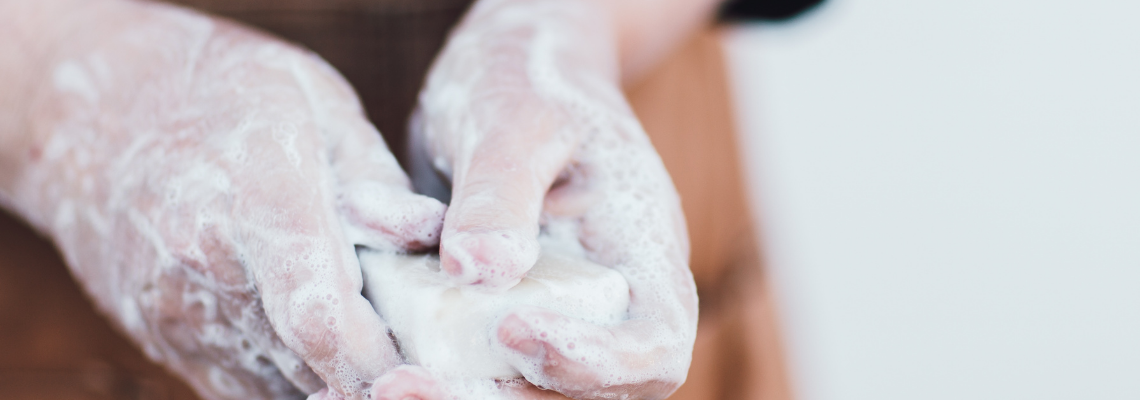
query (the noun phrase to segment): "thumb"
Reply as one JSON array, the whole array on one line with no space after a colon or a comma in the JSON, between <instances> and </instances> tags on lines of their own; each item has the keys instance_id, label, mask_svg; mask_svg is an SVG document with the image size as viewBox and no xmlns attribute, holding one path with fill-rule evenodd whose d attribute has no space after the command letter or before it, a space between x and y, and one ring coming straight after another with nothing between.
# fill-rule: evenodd
<instances>
[{"instance_id":1,"label":"thumb","mask_svg":"<svg viewBox=\"0 0 1140 400\"><path fill-rule=\"evenodd\" d=\"M445 206L435 199L415 194L407 177L383 141L381 135L365 116L364 111L348 83L326 64L319 63L326 71L309 79L322 79L306 88L317 100L311 102L317 124L325 136L329 158L337 183L337 204L348 239L354 244L380 249L400 250L420 250L435 246L438 242Z\"/></svg>"},{"instance_id":2,"label":"thumb","mask_svg":"<svg viewBox=\"0 0 1140 400\"><path fill-rule=\"evenodd\" d=\"M408 180L394 158L384 145L378 132L362 118L358 118L356 126L349 129L333 148L332 159L339 182L338 204L347 234L353 243L378 249L411 250L420 250L437 245L446 206L435 199L417 194L412 191Z\"/></svg>"},{"instance_id":3,"label":"thumb","mask_svg":"<svg viewBox=\"0 0 1140 400\"><path fill-rule=\"evenodd\" d=\"M557 118L544 118L549 113L536 113L524 118L503 118L498 120L528 121L530 123L493 126L473 140L458 140L461 144L453 149L453 188L451 205L445 217L440 248L441 268L458 284L478 286L492 291L503 290L517 283L535 263L539 254L537 239L540 215L546 192L568 162L576 140L558 127Z\"/></svg>"}]
</instances>

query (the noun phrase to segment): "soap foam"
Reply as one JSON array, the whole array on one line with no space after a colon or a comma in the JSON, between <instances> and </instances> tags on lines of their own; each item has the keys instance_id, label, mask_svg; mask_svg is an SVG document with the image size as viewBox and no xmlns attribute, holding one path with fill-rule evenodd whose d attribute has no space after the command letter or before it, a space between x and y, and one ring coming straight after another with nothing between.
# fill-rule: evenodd
<instances>
[{"instance_id":1,"label":"soap foam","mask_svg":"<svg viewBox=\"0 0 1140 400\"><path fill-rule=\"evenodd\" d=\"M485 378L513 378L522 376L494 346L492 331L499 321L511 311L526 307L541 307L603 326L613 326L625 320L629 301L629 287L624 277L612 269L590 262L572 249L543 240L543 251L538 261L521 282L503 293L492 294L453 285L440 270L438 257L434 255L407 255L364 249L359 254L365 285L365 294L390 327L407 362L422 366L441 377L452 379Z\"/></svg>"}]
</instances>

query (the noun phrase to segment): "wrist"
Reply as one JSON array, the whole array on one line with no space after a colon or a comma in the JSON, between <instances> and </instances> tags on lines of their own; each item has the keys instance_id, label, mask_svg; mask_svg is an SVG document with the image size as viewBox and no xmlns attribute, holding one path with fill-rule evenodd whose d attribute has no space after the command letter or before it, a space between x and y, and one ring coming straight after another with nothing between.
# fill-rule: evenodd
<instances>
[{"instance_id":1,"label":"wrist","mask_svg":"<svg viewBox=\"0 0 1140 400\"><path fill-rule=\"evenodd\" d=\"M698 29L712 22L716 7L724 0L574 0L592 3L606 14L606 19L612 26L618 52L622 84L628 84L638 79L665 57Z\"/></svg>"},{"instance_id":2,"label":"wrist","mask_svg":"<svg viewBox=\"0 0 1140 400\"><path fill-rule=\"evenodd\" d=\"M611 58L616 78L621 84L627 84L639 78L700 27L711 22L717 6L723 0L480 0L472 7L465 21L471 22L483 19L490 14L514 11L529 15L534 24L552 20L565 22L576 27L578 36L575 45L583 52L592 52L598 56ZM543 10L560 9L564 12L543 12ZM457 30L463 29L464 23Z\"/></svg>"},{"instance_id":3,"label":"wrist","mask_svg":"<svg viewBox=\"0 0 1140 400\"><path fill-rule=\"evenodd\" d=\"M590 75L619 84L622 74L620 60L618 34L615 30L610 9L593 0L478 0L451 35L452 40L464 38L466 43L476 45L484 52L494 52L508 57L489 57L490 65L484 64L479 67L500 68L518 71L522 66L528 74L543 71L572 72L576 75ZM468 51L460 46L447 46L453 50Z\"/></svg>"}]
</instances>

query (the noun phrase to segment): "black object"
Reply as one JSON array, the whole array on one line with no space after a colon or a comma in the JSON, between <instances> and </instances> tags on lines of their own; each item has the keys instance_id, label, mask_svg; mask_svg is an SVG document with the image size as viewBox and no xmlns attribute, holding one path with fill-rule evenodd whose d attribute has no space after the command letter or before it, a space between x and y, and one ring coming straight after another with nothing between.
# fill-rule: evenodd
<instances>
[{"instance_id":1,"label":"black object","mask_svg":"<svg viewBox=\"0 0 1140 400\"><path fill-rule=\"evenodd\" d=\"M720 20L725 21L764 20L771 21L784 21L797 16L821 4L825 0L730 0L722 4L718 15Z\"/></svg>"}]
</instances>

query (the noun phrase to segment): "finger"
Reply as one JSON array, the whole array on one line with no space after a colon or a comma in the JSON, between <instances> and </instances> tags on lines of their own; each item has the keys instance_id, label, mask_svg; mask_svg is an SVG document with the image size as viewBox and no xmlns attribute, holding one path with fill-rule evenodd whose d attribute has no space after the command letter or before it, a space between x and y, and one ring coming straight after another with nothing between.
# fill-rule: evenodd
<instances>
[{"instance_id":1,"label":"finger","mask_svg":"<svg viewBox=\"0 0 1140 400\"><path fill-rule=\"evenodd\" d=\"M489 101L480 106L494 111L496 124L476 131L463 138L452 154L453 188L450 208L445 219L441 244L441 268L459 284L474 285L494 291L503 290L517 283L536 262L539 252L537 240L540 212L546 192L566 164L576 143L575 136L556 127L565 125L560 111L551 107L538 107L521 99L517 102Z\"/></svg>"},{"instance_id":2,"label":"finger","mask_svg":"<svg viewBox=\"0 0 1140 400\"><path fill-rule=\"evenodd\" d=\"M384 143L380 134L367 119L352 89L336 71L318 59L316 65L320 73L307 75L308 80L301 83L308 90L315 122L326 138L332 164L339 185L338 206L342 213L349 238L353 243L380 249L409 250L421 250L438 244L446 206L434 199L413 193L408 178Z\"/></svg>"},{"instance_id":3,"label":"finger","mask_svg":"<svg viewBox=\"0 0 1140 400\"><path fill-rule=\"evenodd\" d=\"M550 310L531 309L517 311L508 315L496 328L497 339L505 349L508 362L522 373L527 380L540 387L554 390L574 398L610 398L635 394L644 398L665 398L683 382L684 376L677 376L678 371L687 371L688 361L671 356L667 343L654 336L669 335L650 321L629 320L618 327L604 327L566 317Z\"/></svg>"},{"instance_id":4,"label":"finger","mask_svg":"<svg viewBox=\"0 0 1140 400\"><path fill-rule=\"evenodd\" d=\"M440 379L427 370L419 366L405 365L392 370L377 380L372 389L373 400L442 400L447 399L470 400L498 399L507 400L566 400L566 397L556 392L539 389L522 379L495 380L487 379Z\"/></svg>"},{"instance_id":5,"label":"finger","mask_svg":"<svg viewBox=\"0 0 1140 400\"><path fill-rule=\"evenodd\" d=\"M350 240L354 243L378 249L407 250L421 250L438 245L447 207L435 199L413 193L406 177L381 140L379 133L360 115L356 115L357 126L345 127L352 130L345 133L334 146L332 159L340 184L338 202Z\"/></svg>"},{"instance_id":6,"label":"finger","mask_svg":"<svg viewBox=\"0 0 1140 400\"><path fill-rule=\"evenodd\" d=\"M200 263L184 259L178 266L164 269L154 282L138 296L141 313L155 334L151 339L148 348L152 355L172 363L167 366L179 374L199 393L206 397L222 399L275 398L294 398L304 393L304 388L285 376L286 370L274 364L271 351L260 346L255 334L250 332L249 319L258 319L260 313L235 313L249 304L244 298L247 294L231 288L249 287L244 282L226 281L212 281L202 278Z\"/></svg>"},{"instance_id":7,"label":"finger","mask_svg":"<svg viewBox=\"0 0 1140 400\"><path fill-rule=\"evenodd\" d=\"M240 317L245 323L246 334L250 336L251 345L264 351L265 356L272 362L287 380L303 393L311 393L321 388L324 384L311 368L296 354L285 345L273 330L271 325L263 313L258 313L253 315L244 315Z\"/></svg>"},{"instance_id":8,"label":"finger","mask_svg":"<svg viewBox=\"0 0 1140 400\"><path fill-rule=\"evenodd\" d=\"M352 398L362 397L365 384L399 362L400 358L387 335L387 327L360 293L362 285L361 275L352 244L345 235L335 209L333 196L315 182L322 182L322 178L304 173L282 172L264 177L259 190L277 195L271 198L259 197L256 204L242 204L237 208L256 222L244 227L248 248L245 257L261 295L267 317L282 341L308 364L336 392Z\"/></svg>"},{"instance_id":9,"label":"finger","mask_svg":"<svg viewBox=\"0 0 1140 400\"><path fill-rule=\"evenodd\" d=\"M216 335L210 339L198 339L200 343L226 343L231 346L221 358L236 356L241 359L240 366L259 368L271 362L287 381L304 393L312 393L325 385L305 362L282 343L262 310L255 310L258 304L247 277L239 273L218 273L218 271L242 271L238 261L233 259L229 247L215 240L198 243L197 249L204 258L182 257L182 264L188 268L184 271L167 271L176 274L196 273L213 277L215 286L209 291L196 291L194 296L186 296L187 290L176 291L165 288L156 292L167 294L183 293L173 304L190 300L202 304L202 309L211 310L207 314L216 318L225 318L234 329L241 333L231 340L217 340L217 325L208 331L207 335ZM207 228L208 236L219 237L222 233L216 228ZM213 379L225 383L226 379ZM195 279L183 279L194 283ZM179 334L186 334L184 328Z\"/></svg>"},{"instance_id":10,"label":"finger","mask_svg":"<svg viewBox=\"0 0 1140 400\"><path fill-rule=\"evenodd\" d=\"M301 91L289 91L276 84L271 94L273 107L258 106L262 111L244 133L244 147L250 150L245 163L254 167L242 169L233 179L233 185L244 190L233 199L233 212L240 222L237 233L243 244L241 259L251 273L269 322L284 344L306 362L329 387L332 393L355 399L366 397L371 381L402 361L388 335L386 326L367 300L361 296L362 278L352 243L348 240L337 209L336 190L338 181L329 162L328 141L317 122L322 120L322 111L312 105L328 99L312 97L319 93L305 86L322 72L313 69L311 60L287 58L282 69L267 69L249 79L266 79L271 74L282 73L300 84ZM257 99L257 94L244 93L244 98Z\"/></svg>"},{"instance_id":11,"label":"finger","mask_svg":"<svg viewBox=\"0 0 1140 400\"><path fill-rule=\"evenodd\" d=\"M509 381L500 383L503 393L502 397L507 399L516 400L568 400L569 398L560 393L550 390L543 390L521 379L516 381Z\"/></svg>"},{"instance_id":12,"label":"finger","mask_svg":"<svg viewBox=\"0 0 1140 400\"><path fill-rule=\"evenodd\" d=\"M438 245L447 206L431 198L415 194L410 191L370 182L360 182L348 187L342 187L339 199L339 206L349 240L353 244L362 245L376 249L386 249L400 251L408 250L415 251L427 249Z\"/></svg>"},{"instance_id":13,"label":"finger","mask_svg":"<svg viewBox=\"0 0 1140 400\"><path fill-rule=\"evenodd\" d=\"M629 282L631 299L628 320L616 326L598 326L542 309L523 309L508 315L496 328L497 338L511 363L529 380L539 386L553 389L576 398L589 398L636 394L650 398L664 398L683 382L689 365L696 326L696 304L695 288L687 263L687 238L677 196L660 161L647 144L634 142L609 150L587 147L582 153L581 164L605 169L606 174L586 172L591 185L582 195L594 199L581 216L580 239L593 260L621 272ZM562 199L567 204L576 203L571 199ZM564 196L573 197L569 190Z\"/></svg>"},{"instance_id":14,"label":"finger","mask_svg":"<svg viewBox=\"0 0 1140 400\"><path fill-rule=\"evenodd\" d=\"M443 385L424 368L416 366L405 365L394 369L377 379L372 388L372 400L405 400L409 399L426 400L443 400L447 398Z\"/></svg>"},{"instance_id":15,"label":"finger","mask_svg":"<svg viewBox=\"0 0 1140 400\"><path fill-rule=\"evenodd\" d=\"M331 390L327 387L325 387L307 397L307 400L345 400L345 397L335 391Z\"/></svg>"}]
</instances>

